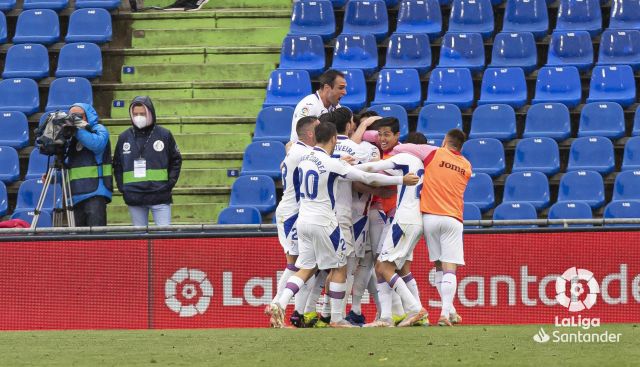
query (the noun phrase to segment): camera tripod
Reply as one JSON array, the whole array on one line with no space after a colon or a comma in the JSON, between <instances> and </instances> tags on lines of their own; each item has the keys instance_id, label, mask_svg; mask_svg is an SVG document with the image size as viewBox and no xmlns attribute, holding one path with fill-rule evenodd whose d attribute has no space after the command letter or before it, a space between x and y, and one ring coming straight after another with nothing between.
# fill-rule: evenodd
<instances>
[{"instance_id":1,"label":"camera tripod","mask_svg":"<svg viewBox=\"0 0 640 367\"><path fill-rule=\"evenodd\" d=\"M59 227L64 225L64 214L66 213L67 223L68 227L75 227L75 221L72 197L68 170L64 165L64 158L61 156L55 156L54 165L49 167L44 179L42 191L35 209L32 223L30 228L35 229L37 225L39 217L46 199L47 193L53 180L52 198L53 202L53 212L52 221L54 227ZM56 207L56 202L58 186L58 176L60 176L62 192L62 208Z\"/></svg>"}]
</instances>

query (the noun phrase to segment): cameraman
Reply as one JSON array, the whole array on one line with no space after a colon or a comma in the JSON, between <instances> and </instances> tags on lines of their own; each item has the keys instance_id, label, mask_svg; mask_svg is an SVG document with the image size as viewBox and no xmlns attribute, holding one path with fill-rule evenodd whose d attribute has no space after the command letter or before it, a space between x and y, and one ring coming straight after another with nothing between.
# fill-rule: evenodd
<instances>
[{"instance_id":1,"label":"cameraman","mask_svg":"<svg viewBox=\"0 0 640 367\"><path fill-rule=\"evenodd\" d=\"M171 214L172 190L179 178L182 161L181 155L173 136L169 130L160 126L156 122L155 110L150 98L146 96L140 96L133 99L129 111L133 126L120 134L115 148L114 161L114 174L118 189L123 195L124 201L128 205L133 226L147 226L150 210L157 226L171 225Z\"/></svg>"},{"instance_id":2,"label":"cameraman","mask_svg":"<svg viewBox=\"0 0 640 367\"><path fill-rule=\"evenodd\" d=\"M90 104L76 103L69 109L69 114L75 114L88 124L85 128L76 128L67 151L66 164L69 171L71 191L73 198L75 223L77 227L90 226L107 226L106 204L111 202L113 187L112 181L111 152L108 130L98 122L98 114Z\"/></svg>"}]
</instances>

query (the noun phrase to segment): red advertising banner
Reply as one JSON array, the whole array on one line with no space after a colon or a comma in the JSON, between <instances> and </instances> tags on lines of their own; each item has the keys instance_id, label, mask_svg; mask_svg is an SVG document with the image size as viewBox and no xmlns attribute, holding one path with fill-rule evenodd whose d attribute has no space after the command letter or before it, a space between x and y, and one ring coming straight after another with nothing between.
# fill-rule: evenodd
<instances>
[{"instance_id":1,"label":"red advertising banner","mask_svg":"<svg viewBox=\"0 0 640 367\"><path fill-rule=\"evenodd\" d=\"M267 327L268 319L262 312L275 293L279 274L285 267L284 256L276 238L182 238L158 240L106 240L51 242L0 242L0 329L70 329ZM455 305L465 324L494 324L553 323L556 318L600 318L602 323L640 322L640 253L638 232L565 232L559 233L465 234L465 265L457 273L458 286ZM423 304L436 320L440 311L439 298L433 283L433 269L427 261L426 245L421 241L414 255L413 273L418 282ZM369 301L362 308L369 321L375 315L375 306Z\"/></svg>"}]
</instances>

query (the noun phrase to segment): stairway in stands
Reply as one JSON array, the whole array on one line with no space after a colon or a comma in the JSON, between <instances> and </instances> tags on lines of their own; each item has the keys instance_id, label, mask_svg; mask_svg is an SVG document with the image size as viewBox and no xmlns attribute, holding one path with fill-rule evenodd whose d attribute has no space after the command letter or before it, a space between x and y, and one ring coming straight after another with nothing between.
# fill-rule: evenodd
<instances>
[{"instance_id":1,"label":"stairway in stands","mask_svg":"<svg viewBox=\"0 0 640 367\"><path fill-rule=\"evenodd\" d=\"M102 82L94 87L96 103L100 108L101 116L110 116L102 120L112 134L112 146L116 142L118 134L130 126L127 109L132 98L138 95L150 95L155 105L159 123L173 132L184 158L180 179L174 193L173 220L174 224L197 223L215 223L219 211L228 205L230 186L235 178L230 170L239 170L242 163L242 153L251 140L256 115L261 108L269 75L278 62L282 39L287 33L290 20L290 0L245 0L241 1L211 1L202 10L194 12L159 11L135 13L123 11L114 16L114 28L125 28L124 43L104 51L106 64L123 65L114 82ZM130 223L126 206L118 192L108 210L109 224ZM144 6L165 6L171 4L170 0L146 0Z\"/></svg>"}]
</instances>

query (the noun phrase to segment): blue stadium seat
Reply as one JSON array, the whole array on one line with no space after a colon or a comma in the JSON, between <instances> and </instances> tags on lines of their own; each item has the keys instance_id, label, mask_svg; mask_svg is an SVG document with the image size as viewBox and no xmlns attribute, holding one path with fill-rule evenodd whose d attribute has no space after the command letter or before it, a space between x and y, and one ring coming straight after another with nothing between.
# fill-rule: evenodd
<instances>
[{"instance_id":1,"label":"blue stadium seat","mask_svg":"<svg viewBox=\"0 0 640 367\"><path fill-rule=\"evenodd\" d=\"M527 86L524 72L521 68L515 67L509 68L487 68L484 73L482 81L481 94L478 104L507 104L515 108L519 108L525 105L527 101Z\"/></svg>"},{"instance_id":2,"label":"blue stadium seat","mask_svg":"<svg viewBox=\"0 0 640 367\"><path fill-rule=\"evenodd\" d=\"M26 147L29 143L29 128L27 118L22 112L14 111L8 111L4 112L0 112L0 129L2 133L0 136L0 146L9 146L18 149Z\"/></svg>"},{"instance_id":3,"label":"blue stadium seat","mask_svg":"<svg viewBox=\"0 0 640 367\"><path fill-rule=\"evenodd\" d=\"M384 0L350 0L346 5L344 17L343 33L361 34L365 33L369 33L373 34L378 42L382 41L387 35L389 31L388 17L387 8Z\"/></svg>"},{"instance_id":4,"label":"blue stadium seat","mask_svg":"<svg viewBox=\"0 0 640 367\"><path fill-rule=\"evenodd\" d=\"M490 0L476 0L472 1L466 0L452 0L448 32L477 32L482 34L485 39L490 37L494 30L494 19L492 5Z\"/></svg>"},{"instance_id":5,"label":"blue stadium seat","mask_svg":"<svg viewBox=\"0 0 640 367\"><path fill-rule=\"evenodd\" d=\"M36 207L44 186L42 179L32 179L30 180L25 180L20 186L18 190L16 209L27 209L32 210ZM51 184L48 189L45 198L42 208L50 210L54 208L60 208L62 200L62 192L60 184Z\"/></svg>"},{"instance_id":6,"label":"blue stadium seat","mask_svg":"<svg viewBox=\"0 0 640 367\"><path fill-rule=\"evenodd\" d=\"M611 7L609 29L623 29L628 30L633 29L640 30L640 2L633 0L613 0Z\"/></svg>"},{"instance_id":7,"label":"blue stadium seat","mask_svg":"<svg viewBox=\"0 0 640 367\"><path fill-rule=\"evenodd\" d=\"M491 177L484 173L474 172L471 176L464 194L464 200L465 204L472 204L478 207L483 213L493 208L495 200L493 182Z\"/></svg>"},{"instance_id":8,"label":"blue stadium seat","mask_svg":"<svg viewBox=\"0 0 640 367\"><path fill-rule=\"evenodd\" d=\"M13 43L38 43L48 45L58 42L60 35L60 29L58 16L55 11L48 9L39 9L35 10L23 10L18 17L15 34L13 38Z\"/></svg>"},{"instance_id":9,"label":"blue stadium seat","mask_svg":"<svg viewBox=\"0 0 640 367\"><path fill-rule=\"evenodd\" d=\"M0 216L4 216L6 214L8 207L8 195L7 190L5 185L0 180Z\"/></svg>"},{"instance_id":10,"label":"blue stadium seat","mask_svg":"<svg viewBox=\"0 0 640 367\"><path fill-rule=\"evenodd\" d=\"M522 202L518 203L502 203L496 207L493 213L493 220L534 220L538 219L536 209L533 205L527 202ZM535 225L517 225L507 226L501 225L495 227L508 228L532 228L537 226Z\"/></svg>"},{"instance_id":11,"label":"blue stadium seat","mask_svg":"<svg viewBox=\"0 0 640 367\"><path fill-rule=\"evenodd\" d=\"M90 42L99 44L103 43L110 42L112 38L112 26L111 15L107 10L98 8L77 9L70 15L68 31L65 40L67 43L74 42Z\"/></svg>"},{"instance_id":12,"label":"blue stadium seat","mask_svg":"<svg viewBox=\"0 0 640 367\"><path fill-rule=\"evenodd\" d=\"M438 103L451 103L456 105L462 109L470 108L473 104L474 98L474 93L472 77L469 69L463 68L435 68L431 73L428 85L428 95L425 104Z\"/></svg>"},{"instance_id":13,"label":"blue stadium seat","mask_svg":"<svg viewBox=\"0 0 640 367\"><path fill-rule=\"evenodd\" d=\"M4 43L7 42L7 29L6 18L4 14L1 10L0 13L0 43Z\"/></svg>"},{"instance_id":14,"label":"blue stadium seat","mask_svg":"<svg viewBox=\"0 0 640 367\"><path fill-rule=\"evenodd\" d=\"M121 2L122 1L116 0L75 0L75 9L88 8L101 8L109 10L113 10L118 8Z\"/></svg>"},{"instance_id":15,"label":"blue stadium seat","mask_svg":"<svg viewBox=\"0 0 640 367\"><path fill-rule=\"evenodd\" d=\"M41 179L48 169L50 162L52 166L53 164L53 160L50 161L50 157L46 155L40 153L39 149L36 148L31 151L28 163L27 174L26 172L25 180L36 179Z\"/></svg>"},{"instance_id":16,"label":"blue stadium seat","mask_svg":"<svg viewBox=\"0 0 640 367\"><path fill-rule=\"evenodd\" d=\"M269 213L276 209L276 198L275 185L273 179L267 176L259 175L254 176L241 176L236 179L232 186L230 198L230 206L251 206L256 208L262 213Z\"/></svg>"},{"instance_id":17,"label":"blue stadium seat","mask_svg":"<svg viewBox=\"0 0 640 367\"><path fill-rule=\"evenodd\" d=\"M592 73L589 95L587 103L593 102L608 101L616 102L625 108L634 103L636 99L636 88L633 70L629 65L617 65L615 66L594 66Z\"/></svg>"},{"instance_id":18,"label":"blue stadium seat","mask_svg":"<svg viewBox=\"0 0 640 367\"><path fill-rule=\"evenodd\" d=\"M538 210L544 209L549 206L550 198L550 190L547 176L540 172L531 171L527 172L519 172L510 174L505 180L504 189L503 203L508 203L513 202L518 203L527 202L531 204Z\"/></svg>"},{"instance_id":19,"label":"blue stadium seat","mask_svg":"<svg viewBox=\"0 0 640 367\"><path fill-rule=\"evenodd\" d=\"M432 40L440 36L442 32L442 16L438 0L404 0L400 2L398 15L396 32L400 33L419 34L427 34Z\"/></svg>"},{"instance_id":20,"label":"blue stadium seat","mask_svg":"<svg viewBox=\"0 0 640 367\"><path fill-rule=\"evenodd\" d=\"M372 111L377 112L379 116L386 117L394 117L399 120L400 128L400 140L404 141L409 133L408 116L405 108L399 105L395 104L382 104L378 105L373 105L368 108L367 111Z\"/></svg>"},{"instance_id":21,"label":"blue stadium seat","mask_svg":"<svg viewBox=\"0 0 640 367\"><path fill-rule=\"evenodd\" d=\"M0 0L0 12L6 12L10 11L14 9L16 5L16 0ZM4 14L0 14L0 18L2 18Z\"/></svg>"},{"instance_id":22,"label":"blue stadium seat","mask_svg":"<svg viewBox=\"0 0 640 367\"><path fill-rule=\"evenodd\" d=\"M625 123L624 112L621 106L614 102L596 102L587 104L581 109L580 122L578 132L578 137L593 136L601 136L613 139L621 138L625 132Z\"/></svg>"},{"instance_id":23,"label":"blue stadium seat","mask_svg":"<svg viewBox=\"0 0 640 367\"><path fill-rule=\"evenodd\" d=\"M512 172L535 171L541 172L548 176L552 176L560 171L560 163L559 148L557 142L551 138L543 137L538 138L527 138L520 140L516 146L513 165Z\"/></svg>"},{"instance_id":24,"label":"blue stadium seat","mask_svg":"<svg viewBox=\"0 0 640 367\"><path fill-rule=\"evenodd\" d=\"M55 11L59 11L65 9L68 5L68 0L24 0L23 7L24 10L39 9L50 9Z\"/></svg>"},{"instance_id":25,"label":"blue stadium seat","mask_svg":"<svg viewBox=\"0 0 640 367\"><path fill-rule=\"evenodd\" d=\"M293 10L291 20L289 33L293 35L320 35L326 41L330 39L335 35L336 25L334 13L331 2L326 0L319 0L317 1L298 1L293 3Z\"/></svg>"},{"instance_id":26,"label":"blue stadium seat","mask_svg":"<svg viewBox=\"0 0 640 367\"><path fill-rule=\"evenodd\" d=\"M567 167L567 171L584 170L589 170L596 171L602 174L607 174L612 172L615 166L614 149L613 145L610 139L602 137L581 137L576 139L572 142L569 154L569 158Z\"/></svg>"},{"instance_id":27,"label":"blue stadium seat","mask_svg":"<svg viewBox=\"0 0 640 367\"><path fill-rule=\"evenodd\" d=\"M547 5L545 0L508 0L504 16L502 32L530 32L538 39L547 35L549 24L547 9Z\"/></svg>"},{"instance_id":28,"label":"blue stadium seat","mask_svg":"<svg viewBox=\"0 0 640 367\"><path fill-rule=\"evenodd\" d=\"M636 218L640 218L640 201L631 200L627 201L612 201L605 207L604 214L605 219L609 218L613 219ZM620 224L616 225L612 224L606 224L606 226L638 226L631 224Z\"/></svg>"},{"instance_id":29,"label":"blue stadium seat","mask_svg":"<svg viewBox=\"0 0 640 367\"><path fill-rule=\"evenodd\" d=\"M594 62L594 52L590 34L585 31L557 31L552 33L548 51L547 66L575 66L579 71L583 72L591 69Z\"/></svg>"},{"instance_id":30,"label":"blue stadium seat","mask_svg":"<svg viewBox=\"0 0 640 367\"><path fill-rule=\"evenodd\" d=\"M582 30L587 31L593 36L599 34L602 29L602 18L600 4L600 0L560 0L557 19L556 30L573 31Z\"/></svg>"},{"instance_id":31,"label":"blue stadium seat","mask_svg":"<svg viewBox=\"0 0 640 367\"><path fill-rule=\"evenodd\" d=\"M295 108L298 102L311 93L311 80L307 71L301 70L282 70L278 69L273 71L269 78L265 100L263 107L278 106L290 106Z\"/></svg>"},{"instance_id":32,"label":"blue stadium seat","mask_svg":"<svg viewBox=\"0 0 640 367\"><path fill-rule=\"evenodd\" d=\"M532 104L543 103L557 102L565 104L569 108L575 107L581 102L582 94L582 90L579 72L577 68L572 66L565 67L543 67L539 69L536 84L535 95Z\"/></svg>"},{"instance_id":33,"label":"blue stadium seat","mask_svg":"<svg viewBox=\"0 0 640 367\"><path fill-rule=\"evenodd\" d=\"M564 201L562 202L557 202L550 207L548 214L548 219L552 220L557 219L593 219L592 208L587 204L580 201ZM572 224L568 227L590 227L593 225L587 224ZM550 225L550 227L559 227L563 226L559 224L557 225Z\"/></svg>"},{"instance_id":34,"label":"blue stadium seat","mask_svg":"<svg viewBox=\"0 0 640 367\"><path fill-rule=\"evenodd\" d=\"M289 141L292 126L291 121L293 117L294 110L292 107L284 106L272 106L264 108L258 113L253 139L253 141L279 141L285 143Z\"/></svg>"},{"instance_id":35,"label":"blue stadium seat","mask_svg":"<svg viewBox=\"0 0 640 367\"><path fill-rule=\"evenodd\" d=\"M416 69L382 69L379 74L376 83L375 98L371 103L372 105L383 104L398 104L409 110L417 108L420 104L421 98L421 93L420 78Z\"/></svg>"},{"instance_id":36,"label":"blue stadium seat","mask_svg":"<svg viewBox=\"0 0 640 367\"><path fill-rule=\"evenodd\" d=\"M19 179L20 173L19 166L19 159L17 151L13 148L8 146L0 146L0 181L7 183L11 183L15 182Z\"/></svg>"},{"instance_id":37,"label":"blue stadium seat","mask_svg":"<svg viewBox=\"0 0 640 367\"><path fill-rule=\"evenodd\" d=\"M93 104L93 97L91 84L87 79L79 77L65 77L56 79L51 84L49 90L48 101L44 111L48 112L58 110L67 110L75 103L82 103Z\"/></svg>"},{"instance_id":38,"label":"blue stadium seat","mask_svg":"<svg viewBox=\"0 0 640 367\"><path fill-rule=\"evenodd\" d=\"M636 72L640 67L640 31L636 30L605 30L602 35L599 50L598 65L614 65L625 64L630 65Z\"/></svg>"},{"instance_id":39,"label":"blue stadium seat","mask_svg":"<svg viewBox=\"0 0 640 367\"><path fill-rule=\"evenodd\" d=\"M18 111L23 113L26 115L30 115L38 111L39 105L39 93L37 84L33 79L19 78L14 79L7 79L0 81L0 111Z\"/></svg>"},{"instance_id":40,"label":"blue stadium seat","mask_svg":"<svg viewBox=\"0 0 640 367\"><path fill-rule=\"evenodd\" d=\"M325 57L323 39L317 35L297 35L295 36L286 36L283 41L280 56L280 63L279 68L284 69L298 69L308 71L311 77L315 77L321 74L325 68Z\"/></svg>"},{"instance_id":41,"label":"blue stadium seat","mask_svg":"<svg viewBox=\"0 0 640 367\"><path fill-rule=\"evenodd\" d=\"M516 117L515 112L511 106L504 104L489 104L476 107L472 115L471 129L469 134L469 138L495 138L502 141L513 140L516 136Z\"/></svg>"},{"instance_id":42,"label":"blue stadium seat","mask_svg":"<svg viewBox=\"0 0 640 367\"><path fill-rule=\"evenodd\" d=\"M100 48L96 44L90 43L72 43L64 45L60 51L58 61L58 65L55 74L56 77L74 77L95 78L102 75L102 57Z\"/></svg>"},{"instance_id":43,"label":"blue stadium seat","mask_svg":"<svg viewBox=\"0 0 640 367\"><path fill-rule=\"evenodd\" d=\"M570 114L568 109L563 103L543 103L539 104L531 105L527 112L523 134L522 138L539 137L548 137L560 141L566 140L571 134L571 127Z\"/></svg>"},{"instance_id":44,"label":"blue stadium seat","mask_svg":"<svg viewBox=\"0 0 640 367\"><path fill-rule=\"evenodd\" d=\"M537 65L537 50L534 35L529 32L513 32L509 33L499 33L495 36L492 51L492 55L490 67L521 67L527 74L533 71Z\"/></svg>"},{"instance_id":45,"label":"blue stadium seat","mask_svg":"<svg viewBox=\"0 0 640 367\"><path fill-rule=\"evenodd\" d=\"M19 219L31 224L35 215L34 214L34 209L32 208L30 209L17 209L11 214L11 219ZM53 227L51 211L49 210L42 210L38 218L38 221L36 227L39 228L46 228Z\"/></svg>"},{"instance_id":46,"label":"blue stadium seat","mask_svg":"<svg viewBox=\"0 0 640 367\"><path fill-rule=\"evenodd\" d=\"M228 207L224 209L219 213L218 218L218 224L261 224L262 220L261 215L259 210L253 207L244 206L242 207Z\"/></svg>"},{"instance_id":47,"label":"blue stadium seat","mask_svg":"<svg viewBox=\"0 0 640 367\"><path fill-rule=\"evenodd\" d=\"M363 71L359 69L344 69L339 71L344 73L345 77L347 94L341 98L340 103L341 106L347 107L356 113L365 107L367 100L367 91L366 80Z\"/></svg>"},{"instance_id":48,"label":"blue stadium seat","mask_svg":"<svg viewBox=\"0 0 640 367\"><path fill-rule=\"evenodd\" d=\"M464 143L462 151L463 156L468 159L471 164L474 173L485 173L493 177L501 175L505 170L505 157L504 148L502 144L499 140L491 138L484 138L482 139L469 139Z\"/></svg>"},{"instance_id":49,"label":"blue stadium seat","mask_svg":"<svg viewBox=\"0 0 640 367\"><path fill-rule=\"evenodd\" d=\"M570 171L563 175L560 181L558 195L558 201L577 201L586 203L592 208L596 209L602 206L605 202L604 189L604 184L602 176L598 172L592 171L581 171Z\"/></svg>"},{"instance_id":50,"label":"blue stadium seat","mask_svg":"<svg viewBox=\"0 0 640 367\"><path fill-rule=\"evenodd\" d=\"M331 2L334 8L339 9L337 8L342 8L346 3L349 0L331 0Z\"/></svg>"},{"instance_id":51,"label":"blue stadium seat","mask_svg":"<svg viewBox=\"0 0 640 367\"><path fill-rule=\"evenodd\" d=\"M362 69L368 77L378 69L378 52L375 37L371 34L341 34L336 39L336 43L334 49L332 67L334 69Z\"/></svg>"},{"instance_id":52,"label":"blue stadium seat","mask_svg":"<svg viewBox=\"0 0 640 367\"><path fill-rule=\"evenodd\" d=\"M640 170L638 171L625 171L621 172L617 175L615 180L613 192L613 196L612 200L640 200Z\"/></svg>"},{"instance_id":53,"label":"blue stadium seat","mask_svg":"<svg viewBox=\"0 0 640 367\"><path fill-rule=\"evenodd\" d=\"M438 67L451 67L468 68L474 73L482 70L485 66L485 59L484 46L482 36L478 33L446 33L442 39L442 42Z\"/></svg>"},{"instance_id":54,"label":"blue stadium seat","mask_svg":"<svg viewBox=\"0 0 640 367\"><path fill-rule=\"evenodd\" d=\"M640 136L636 136L629 139L626 143L624 149L623 159L621 169L622 171L635 170L640 170Z\"/></svg>"},{"instance_id":55,"label":"blue stadium seat","mask_svg":"<svg viewBox=\"0 0 640 367\"><path fill-rule=\"evenodd\" d=\"M21 44L13 45L7 52L4 70L2 74L2 78L29 78L38 80L49 76L49 60L47 48L40 44Z\"/></svg>"},{"instance_id":56,"label":"blue stadium seat","mask_svg":"<svg viewBox=\"0 0 640 367\"><path fill-rule=\"evenodd\" d=\"M268 176L274 179L281 179L280 163L284 160L286 153L284 144L276 141L261 141L250 143L244 151L242 168L240 176L251 175L263 175Z\"/></svg>"},{"instance_id":57,"label":"blue stadium seat","mask_svg":"<svg viewBox=\"0 0 640 367\"><path fill-rule=\"evenodd\" d=\"M390 8L394 7L398 5L398 0L385 0L385 2L388 8Z\"/></svg>"},{"instance_id":58,"label":"blue stadium seat","mask_svg":"<svg viewBox=\"0 0 640 367\"><path fill-rule=\"evenodd\" d=\"M443 139L448 131L455 128L462 129L462 115L460 110L455 104L431 104L423 107L420 111L418 118L417 127L416 131L424 134L429 139Z\"/></svg>"},{"instance_id":59,"label":"blue stadium seat","mask_svg":"<svg viewBox=\"0 0 640 367\"><path fill-rule=\"evenodd\" d=\"M385 68L414 68L422 75L429 71L432 66L432 60L431 49L428 36L424 34L403 34L393 33L389 39L387 51Z\"/></svg>"},{"instance_id":60,"label":"blue stadium seat","mask_svg":"<svg viewBox=\"0 0 640 367\"><path fill-rule=\"evenodd\" d=\"M478 220L482 220L482 215L480 209L475 205L467 203L464 203L463 212L463 220L467 221L468 220L473 221ZM482 227L480 226L469 226L465 225L465 228L476 229L478 229Z\"/></svg>"}]
</instances>

